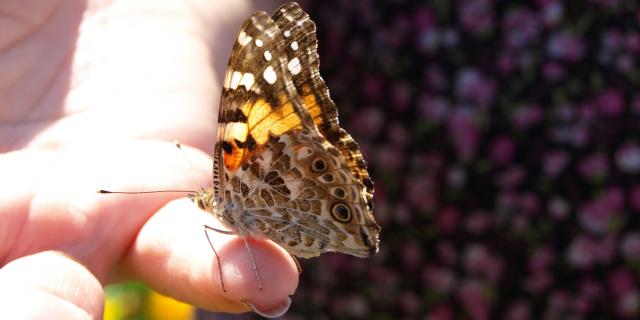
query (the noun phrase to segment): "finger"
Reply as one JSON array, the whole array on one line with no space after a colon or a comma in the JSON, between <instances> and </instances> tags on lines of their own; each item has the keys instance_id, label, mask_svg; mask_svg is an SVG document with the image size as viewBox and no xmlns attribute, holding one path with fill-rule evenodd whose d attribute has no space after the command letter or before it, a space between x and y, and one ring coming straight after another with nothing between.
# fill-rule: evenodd
<instances>
[{"instance_id":1,"label":"finger","mask_svg":"<svg viewBox=\"0 0 640 320\"><path fill-rule=\"evenodd\" d=\"M187 199L180 199L172 202L155 214L142 229L125 261L126 268L130 276L142 279L160 292L209 310L229 312L243 312L248 310L247 302L265 315L274 315L286 311L290 302L289 296L293 294L298 283L298 274L296 265L288 253L272 242L263 240L249 240L263 285L263 290L259 289L250 256L241 238L210 231L209 235L219 257L222 270L218 269L218 263L204 233L204 224L223 229L211 215L199 209ZM226 293L222 289L219 278L222 273Z\"/></svg>"},{"instance_id":2,"label":"finger","mask_svg":"<svg viewBox=\"0 0 640 320\"><path fill-rule=\"evenodd\" d=\"M92 319L101 318L103 313L103 290L98 280L82 265L70 257L54 251L45 251L14 260L0 269L0 318L13 319L32 319L39 318L62 319Z\"/></svg>"}]
</instances>

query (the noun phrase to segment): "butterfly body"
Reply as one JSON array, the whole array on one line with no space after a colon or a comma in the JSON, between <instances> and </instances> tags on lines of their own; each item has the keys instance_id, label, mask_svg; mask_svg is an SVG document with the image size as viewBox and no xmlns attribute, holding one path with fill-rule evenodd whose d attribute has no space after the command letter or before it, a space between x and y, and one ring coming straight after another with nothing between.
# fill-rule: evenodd
<instances>
[{"instance_id":1,"label":"butterfly body","mask_svg":"<svg viewBox=\"0 0 640 320\"><path fill-rule=\"evenodd\" d=\"M361 257L369 256L378 250L378 236L380 229L372 215L372 200L373 186L358 146L346 132L338 126L337 110L319 73L316 49L315 25L296 3L291 3L280 7L272 17L263 12L256 13L245 22L235 44L225 77L218 122L218 138L214 151L213 187L191 197L199 206L214 215L233 233L243 237L264 238L274 241L295 256L309 258L331 250Z\"/></svg>"}]
</instances>

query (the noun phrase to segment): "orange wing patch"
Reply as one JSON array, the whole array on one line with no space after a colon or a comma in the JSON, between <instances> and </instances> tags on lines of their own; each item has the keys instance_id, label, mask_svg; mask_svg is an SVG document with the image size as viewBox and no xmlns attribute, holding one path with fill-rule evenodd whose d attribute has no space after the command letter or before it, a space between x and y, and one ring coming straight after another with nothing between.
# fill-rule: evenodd
<instances>
[{"instance_id":1,"label":"orange wing patch","mask_svg":"<svg viewBox=\"0 0 640 320\"><path fill-rule=\"evenodd\" d=\"M295 129L302 129L302 122L291 103L284 94L279 97L281 105L275 108L264 99L259 99L254 101L248 102L240 108L247 119L246 123L240 122L232 122L225 124L224 135L224 139L222 146L225 153L223 159L225 167L230 170L234 171L238 168L249 158L259 151L261 147L266 144L271 136L278 137L285 133ZM306 109L311 113L312 118L316 124L322 123L320 106L316 102L315 95L309 91L302 99Z\"/></svg>"}]
</instances>

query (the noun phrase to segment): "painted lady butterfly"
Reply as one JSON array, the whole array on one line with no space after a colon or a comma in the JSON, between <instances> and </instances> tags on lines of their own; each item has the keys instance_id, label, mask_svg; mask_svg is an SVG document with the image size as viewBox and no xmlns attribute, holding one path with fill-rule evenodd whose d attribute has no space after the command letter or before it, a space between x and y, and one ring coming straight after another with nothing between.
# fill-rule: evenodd
<instances>
[{"instance_id":1,"label":"painted lady butterfly","mask_svg":"<svg viewBox=\"0 0 640 320\"><path fill-rule=\"evenodd\" d=\"M373 183L368 174L365 162L357 144L347 132L339 127L337 109L319 72L315 26L306 13L294 2L279 7L272 17L263 12L254 13L243 25L233 49L225 76L218 121L217 141L214 152L213 188L189 196L199 207L213 214L229 231L215 230L240 236L270 239L287 250L293 256L309 258L331 250L366 258L378 251L380 228L373 217ZM253 258L255 274L261 284Z\"/></svg>"}]
</instances>

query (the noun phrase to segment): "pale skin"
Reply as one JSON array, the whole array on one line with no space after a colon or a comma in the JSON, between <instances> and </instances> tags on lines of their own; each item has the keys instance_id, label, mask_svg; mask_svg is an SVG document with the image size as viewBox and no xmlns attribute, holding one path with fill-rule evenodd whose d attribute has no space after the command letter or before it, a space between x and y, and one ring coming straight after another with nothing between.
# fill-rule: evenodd
<instances>
[{"instance_id":1,"label":"pale skin","mask_svg":"<svg viewBox=\"0 0 640 320\"><path fill-rule=\"evenodd\" d=\"M200 210L180 193L163 193L136 195L98 194L99 189L138 191L165 189L196 190L210 184L212 160L209 155L215 141L216 118L223 72L235 37L243 20L254 10L274 11L278 4L260 2L260 8L246 1L85 1L79 0L41 1L7 0L0 2L0 194L0 318L41 318L74 319L101 318L103 311L103 285L129 280L142 280L157 291L205 309L226 312L247 312L246 300L265 312L280 306L295 290L299 281L296 265L286 251L267 240L250 240L264 288L259 290L250 258L240 237L208 232L220 258L226 293L220 285L218 265L204 234L203 225L222 228L210 214ZM183 152L174 147L173 140L181 141Z\"/></svg>"}]
</instances>

